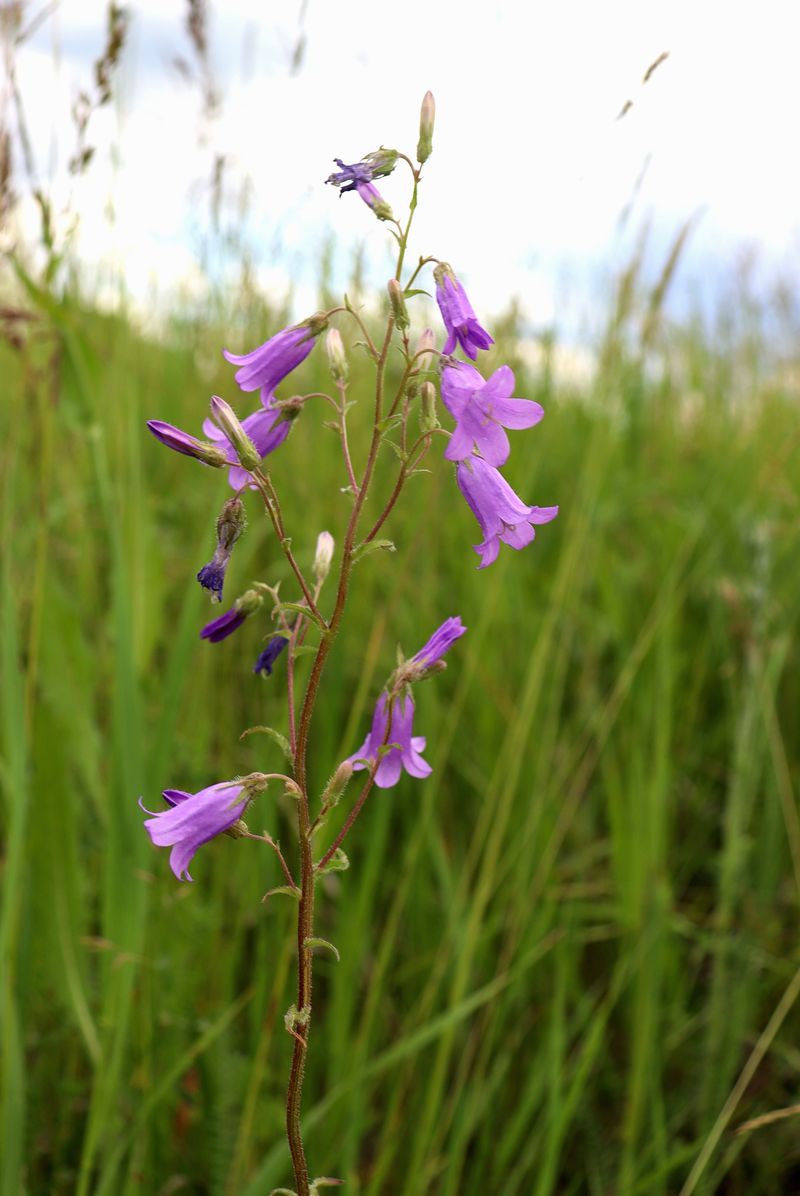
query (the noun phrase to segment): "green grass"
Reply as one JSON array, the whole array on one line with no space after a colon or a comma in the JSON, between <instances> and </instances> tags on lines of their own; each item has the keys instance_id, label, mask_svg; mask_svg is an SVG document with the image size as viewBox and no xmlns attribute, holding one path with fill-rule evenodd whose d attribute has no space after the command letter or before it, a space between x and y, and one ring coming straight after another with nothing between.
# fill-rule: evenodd
<instances>
[{"instance_id":1,"label":"green grass","mask_svg":"<svg viewBox=\"0 0 800 1196\"><path fill-rule=\"evenodd\" d=\"M733 349L690 332L653 333L647 357L624 346L618 310L593 386L579 394L543 373L519 381L548 411L536 432L517 435L507 475L528 501L562 504L533 547L477 573L474 524L438 452L387 526L399 552L369 556L356 569L352 605L332 656L313 732L312 778L319 791L336 763L359 744L398 641L413 651L446 616L459 613L469 628L444 675L420 688L417 705L434 776L373 795L347 844L352 867L322 885L317 932L338 945L342 963L321 954L304 1110L313 1171L342 1176L356 1196L756 1193L795 1190L800 1164L794 1119L736 1138L729 1131L748 1117L797 1102L800 1014L795 1008L800 874L797 588L800 417L795 397L755 371L733 377ZM3 543L0 631L3 816L1 1194L261 1196L290 1181L282 1113L291 1044L281 1017L293 999L292 902L260 897L281 878L271 853L225 837L201 851L193 885L178 885L144 832L136 798L280 765L276 748L260 736L238 741L248 724L285 725L282 668L267 682L250 673L260 633L249 628L217 647L197 638L209 611L193 575L210 554L224 480L158 446L143 427L154 416L197 431L212 391L237 400L214 327L177 326L161 344L144 341L125 323L29 289L36 320L23 353L1 348ZM273 466L298 557L307 564L322 527L340 539L349 507L334 438L312 402ZM255 578L291 583L256 499L227 583L233 597ZM293 852L290 812L270 794L251 813ZM363 459L369 365L355 354L354 452ZM327 386L321 350L302 373L303 390ZM260 340L276 324L251 320L236 344ZM382 489L389 491L395 458L384 453Z\"/></svg>"}]
</instances>

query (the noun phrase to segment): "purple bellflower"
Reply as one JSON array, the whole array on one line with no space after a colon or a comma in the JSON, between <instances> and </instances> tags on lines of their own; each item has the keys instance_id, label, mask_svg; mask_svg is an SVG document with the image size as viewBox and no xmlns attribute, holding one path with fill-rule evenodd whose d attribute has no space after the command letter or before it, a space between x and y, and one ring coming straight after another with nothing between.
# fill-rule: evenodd
<instances>
[{"instance_id":1,"label":"purple bellflower","mask_svg":"<svg viewBox=\"0 0 800 1196\"><path fill-rule=\"evenodd\" d=\"M272 404L271 394L267 404L244 419L241 426L252 442L262 460L281 445L287 438L292 426L292 418L287 418L285 410ZM225 435L211 419L205 419L203 426L204 433L219 446L236 463L231 465L228 477L230 486L237 491L245 487L255 487L249 473L238 462L235 451Z\"/></svg>"},{"instance_id":2,"label":"purple bellflower","mask_svg":"<svg viewBox=\"0 0 800 1196\"><path fill-rule=\"evenodd\" d=\"M139 799L139 806L150 816L143 824L155 846L171 846L170 866L178 880L192 880L187 867L200 847L228 829L243 815L250 799L247 787L240 782L226 781L214 785L192 794L178 790L164 790L163 795L169 806L167 810L153 813L145 808Z\"/></svg>"},{"instance_id":3,"label":"purple bellflower","mask_svg":"<svg viewBox=\"0 0 800 1196\"><path fill-rule=\"evenodd\" d=\"M498 467L508 460L510 447L505 428L518 429L533 427L542 419L545 410L536 402L512 397L515 381L513 371L507 366L501 366L486 381L475 367L466 363L452 362L443 367L441 388L442 401L457 423L444 455L450 461L462 461L477 449L489 465Z\"/></svg>"},{"instance_id":4,"label":"purple bellflower","mask_svg":"<svg viewBox=\"0 0 800 1196\"><path fill-rule=\"evenodd\" d=\"M480 526L484 536L483 543L474 546L481 557L479 568L485 568L496 560L501 541L516 549L520 549L531 543L535 536L534 525L550 522L558 515L559 506L543 507L525 505L499 471L480 457L474 455L457 465L457 484Z\"/></svg>"},{"instance_id":5,"label":"purple bellflower","mask_svg":"<svg viewBox=\"0 0 800 1196\"><path fill-rule=\"evenodd\" d=\"M436 287L436 297L448 335L442 351L444 355L452 354L458 342L464 353L474 361L478 350L488 349L495 341L480 324L461 284L447 263L439 263L434 272Z\"/></svg>"},{"instance_id":6,"label":"purple bellflower","mask_svg":"<svg viewBox=\"0 0 800 1196\"><path fill-rule=\"evenodd\" d=\"M274 663L287 646L289 641L287 637L282 635L278 635L271 638L259 656L253 669L254 674L271 675Z\"/></svg>"},{"instance_id":7,"label":"purple bellflower","mask_svg":"<svg viewBox=\"0 0 800 1196\"><path fill-rule=\"evenodd\" d=\"M240 388L246 392L261 389L271 393L284 378L302 363L312 350L317 336L326 326L327 322L324 316L314 316L301 323L282 330L256 349L244 355L236 355L224 349L223 354L227 361L239 367L235 375L235 379Z\"/></svg>"},{"instance_id":8,"label":"purple bellflower","mask_svg":"<svg viewBox=\"0 0 800 1196\"><path fill-rule=\"evenodd\" d=\"M235 461L235 454L229 455L216 444L208 444L168 423L157 420L147 421L147 427L156 438L163 444L177 452L197 459L205 464L218 467L231 463L231 458Z\"/></svg>"},{"instance_id":9,"label":"purple bellflower","mask_svg":"<svg viewBox=\"0 0 800 1196\"><path fill-rule=\"evenodd\" d=\"M391 714L387 712L388 698L386 693L382 693L376 705L370 732L361 748L347 759L355 771L363 770L366 766L363 760L377 761L381 747L390 744L397 744L381 756L375 775L375 784L381 788L390 788L398 783L403 769L413 777L421 779L430 775L432 769L420 754L425 749L426 739L412 735L414 704L411 696L403 695L395 698Z\"/></svg>"},{"instance_id":10,"label":"purple bellflower","mask_svg":"<svg viewBox=\"0 0 800 1196\"><path fill-rule=\"evenodd\" d=\"M207 639L212 643L219 643L237 630L245 621L247 617L246 612L233 607L204 626L200 633L201 638Z\"/></svg>"}]
</instances>

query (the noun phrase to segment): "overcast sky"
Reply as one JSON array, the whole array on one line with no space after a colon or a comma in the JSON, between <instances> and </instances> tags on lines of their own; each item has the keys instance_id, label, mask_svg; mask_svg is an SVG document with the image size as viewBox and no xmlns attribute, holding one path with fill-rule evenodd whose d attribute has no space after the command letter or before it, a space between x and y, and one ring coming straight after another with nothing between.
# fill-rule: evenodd
<instances>
[{"instance_id":1,"label":"overcast sky","mask_svg":"<svg viewBox=\"0 0 800 1196\"><path fill-rule=\"evenodd\" d=\"M87 266L121 271L130 292L143 302L155 282L163 295L178 283L201 287L197 259L208 224L207 180L215 153L224 153L231 192L251 180L250 211L243 228L263 287L284 294L291 285L298 316L314 304L321 245L335 234L337 278L345 279L354 246L364 244L375 279L386 276L388 235L358 198L322 185L336 155L352 162L381 143L414 152L420 97L431 87L438 101L434 154L427 166L412 250L448 259L465 279L479 311L497 313L514 294L536 325L556 319L566 295L596 301L600 273L622 258L638 224L651 213L654 269L682 220L702 212L683 266L682 285L728 279L743 248L757 247L766 268L798 261L800 188L797 154L799 8L787 0L747 4L704 2L498 0L494 3L412 0L397 6L370 0L219 1L210 5L212 65L222 100L218 118L204 127L198 90L181 78L173 60L192 57L182 0L132 0L132 35L125 53L117 104L96 116L87 139L99 149L86 179L71 184L64 168L75 143L68 110L103 43L105 6L102 0L64 0L18 55L19 78L43 180L64 206L70 193L81 216L79 253ZM617 234L618 218L646 161L650 161L626 241ZM380 188L397 209L405 203L406 179L399 171ZM643 86L644 71L665 50L670 55ZM292 66L300 37L305 44L299 69Z\"/></svg>"}]
</instances>

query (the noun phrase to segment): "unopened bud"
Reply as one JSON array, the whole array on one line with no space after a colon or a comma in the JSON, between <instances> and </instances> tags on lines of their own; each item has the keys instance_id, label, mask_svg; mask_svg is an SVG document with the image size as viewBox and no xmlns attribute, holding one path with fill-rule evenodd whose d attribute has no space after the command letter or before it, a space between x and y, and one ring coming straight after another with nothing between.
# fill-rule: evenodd
<instances>
[{"instance_id":1,"label":"unopened bud","mask_svg":"<svg viewBox=\"0 0 800 1196\"><path fill-rule=\"evenodd\" d=\"M237 838L244 837L249 834L249 829L245 821L241 818L236 820L224 833L229 836L236 839Z\"/></svg>"},{"instance_id":2,"label":"unopened bud","mask_svg":"<svg viewBox=\"0 0 800 1196\"><path fill-rule=\"evenodd\" d=\"M147 424L149 430L160 442L178 453L192 457L207 465L218 468L230 463L224 450L217 445L202 441L163 421L151 420Z\"/></svg>"},{"instance_id":3,"label":"unopened bud","mask_svg":"<svg viewBox=\"0 0 800 1196\"><path fill-rule=\"evenodd\" d=\"M420 416L420 426L422 433L429 433L440 426L436 405L436 387L429 381L425 381L420 388L421 401Z\"/></svg>"},{"instance_id":4,"label":"unopened bud","mask_svg":"<svg viewBox=\"0 0 800 1196\"><path fill-rule=\"evenodd\" d=\"M353 765L348 761L343 761L338 767L329 781L322 795L322 803L325 808L332 808L337 804L348 785L353 775Z\"/></svg>"},{"instance_id":5,"label":"unopened bud","mask_svg":"<svg viewBox=\"0 0 800 1196\"><path fill-rule=\"evenodd\" d=\"M313 567L313 571L316 582L320 584L325 580L329 572L332 561L335 546L333 536L328 531L323 531L318 536Z\"/></svg>"},{"instance_id":6,"label":"unopened bud","mask_svg":"<svg viewBox=\"0 0 800 1196\"><path fill-rule=\"evenodd\" d=\"M339 383L346 383L348 375L348 364L341 335L337 329L330 328L326 337L326 349L329 366L333 379Z\"/></svg>"},{"instance_id":7,"label":"unopened bud","mask_svg":"<svg viewBox=\"0 0 800 1196\"><path fill-rule=\"evenodd\" d=\"M410 323L404 297L403 290L397 279L393 278L388 281L387 287L393 314L396 326L403 332L408 328Z\"/></svg>"},{"instance_id":8,"label":"unopened bud","mask_svg":"<svg viewBox=\"0 0 800 1196\"><path fill-rule=\"evenodd\" d=\"M210 402L210 407L213 418L235 451L243 468L250 473L259 467L261 459L255 446L248 436L230 405L218 396L213 396Z\"/></svg>"},{"instance_id":9,"label":"unopened bud","mask_svg":"<svg viewBox=\"0 0 800 1196\"><path fill-rule=\"evenodd\" d=\"M432 93L429 89L424 96L421 107L420 116L419 139L417 149L417 160L421 165L428 159L432 151L432 140L435 117L435 101Z\"/></svg>"},{"instance_id":10,"label":"unopened bud","mask_svg":"<svg viewBox=\"0 0 800 1196\"><path fill-rule=\"evenodd\" d=\"M436 343L434 331L430 328L425 328L420 335L417 342L415 353L415 365L418 370L429 370L432 365L435 347Z\"/></svg>"}]
</instances>

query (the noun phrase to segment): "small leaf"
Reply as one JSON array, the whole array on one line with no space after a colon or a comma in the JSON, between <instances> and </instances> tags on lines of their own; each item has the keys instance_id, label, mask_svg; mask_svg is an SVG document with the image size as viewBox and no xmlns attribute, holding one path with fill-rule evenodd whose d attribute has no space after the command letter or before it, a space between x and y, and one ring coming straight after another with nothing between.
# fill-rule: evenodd
<instances>
[{"instance_id":1,"label":"small leaf","mask_svg":"<svg viewBox=\"0 0 800 1196\"><path fill-rule=\"evenodd\" d=\"M328 627L324 620L309 609L309 607L300 603L286 602L281 602L279 609L281 612L286 611L293 611L310 619L325 632L328 632Z\"/></svg>"},{"instance_id":2,"label":"small leaf","mask_svg":"<svg viewBox=\"0 0 800 1196\"><path fill-rule=\"evenodd\" d=\"M323 947L329 950L335 955L337 962L341 961L338 949L331 943L321 938L305 938L303 945L305 949L312 949L315 947Z\"/></svg>"},{"instance_id":3,"label":"small leaf","mask_svg":"<svg viewBox=\"0 0 800 1196\"><path fill-rule=\"evenodd\" d=\"M287 738L279 732L269 726L259 725L246 729L240 736L240 741L251 735L257 733L265 734L273 740L280 747L289 763L293 765L293 758L290 744Z\"/></svg>"},{"instance_id":4,"label":"small leaf","mask_svg":"<svg viewBox=\"0 0 800 1196\"><path fill-rule=\"evenodd\" d=\"M318 650L316 646L304 644L295 648L292 653L293 658L296 658L300 656L311 654L315 654Z\"/></svg>"},{"instance_id":5,"label":"small leaf","mask_svg":"<svg viewBox=\"0 0 800 1196\"><path fill-rule=\"evenodd\" d=\"M300 901L301 892L299 889L289 886L281 886L269 890L262 898L262 903L266 903L270 897L279 894L283 894L293 896L296 900Z\"/></svg>"},{"instance_id":6,"label":"small leaf","mask_svg":"<svg viewBox=\"0 0 800 1196\"><path fill-rule=\"evenodd\" d=\"M297 1196L297 1193L293 1190L287 1189L282 1187L280 1188L276 1188L271 1191L270 1196Z\"/></svg>"},{"instance_id":7,"label":"small leaf","mask_svg":"<svg viewBox=\"0 0 800 1196\"><path fill-rule=\"evenodd\" d=\"M416 288L408 290L403 291L406 298L424 294L430 297L430 293L426 290L422 288Z\"/></svg>"},{"instance_id":8,"label":"small leaf","mask_svg":"<svg viewBox=\"0 0 800 1196\"><path fill-rule=\"evenodd\" d=\"M386 436L383 436L382 442L393 450L399 460L403 463L405 463L407 456L404 450L397 444Z\"/></svg>"},{"instance_id":9,"label":"small leaf","mask_svg":"<svg viewBox=\"0 0 800 1196\"><path fill-rule=\"evenodd\" d=\"M316 1179L311 1183L310 1188L312 1196L316 1196L317 1191L319 1187L343 1186L346 1181L336 1178L323 1176Z\"/></svg>"},{"instance_id":10,"label":"small leaf","mask_svg":"<svg viewBox=\"0 0 800 1196\"><path fill-rule=\"evenodd\" d=\"M322 867L317 867L317 871L318 875L323 875L329 872L345 871L349 868L350 864L348 857L341 848L337 848L330 860Z\"/></svg>"},{"instance_id":11,"label":"small leaf","mask_svg":"<svg viewBox=\"0 0 800 1196\"><path fill-rule=\"evenodd\" d=\"M396 547L393 541L386 539L379 539L367 542L363 542L354 549L352 555L352 562L355 563L364 557L378 550L392 552L396 551Z\"/></svg>"}]
</instances>

